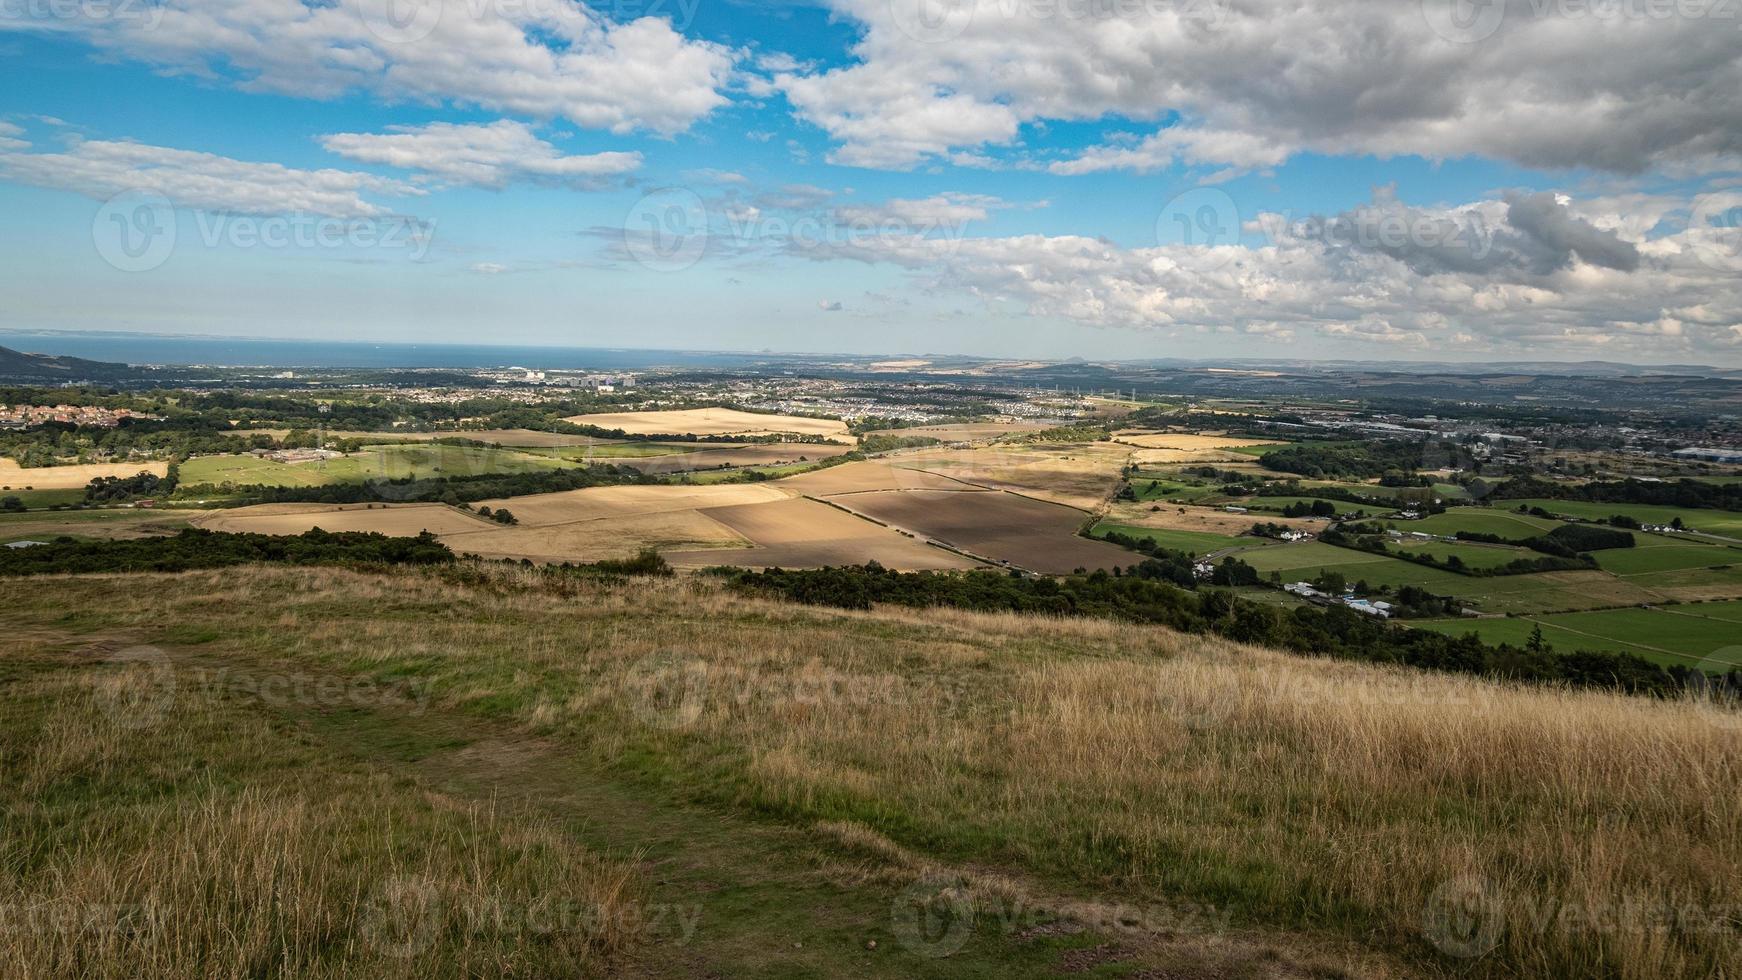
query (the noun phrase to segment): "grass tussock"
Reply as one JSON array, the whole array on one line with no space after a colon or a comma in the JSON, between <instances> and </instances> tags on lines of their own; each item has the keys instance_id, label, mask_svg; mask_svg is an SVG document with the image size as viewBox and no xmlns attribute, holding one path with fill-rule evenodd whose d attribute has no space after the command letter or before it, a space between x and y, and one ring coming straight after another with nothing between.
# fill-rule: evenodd
<instances>
[{"instance_id":1,"label":"grass tussock","mask_svg":"<svg viewBox=\"0 0 1742 980\"><path fill-rule=\"evenodd\" d=\"M164 718L141 725L142 713L163 705L163 678L152 663L37 661L15 645L5 659L14 679L0 723L0 804L9 816L0 847L0 976L11 978L115 978L531 976L603 974L611 957L632 942L634 880L629 870L589 854L559 828L522 814L432 800L411 786L335 766L286 733L221 702L180 693Z\"/></svg>"},{"instance_id":2,"label":"grass tussock","mask_svg":"<svg viewBox=\"0 0 1742 980\"><path fill-rule=\"evenodd\" d=\"M67 580L66 589L108 597L102 625L143 630L166 613L216 630L225 649L282 662L317 662L367 674L427 679L441 705L506 719L685 790L805 821L849 828L859 847L1011 869L1103 902L1195 902L1250 923L1325 931L1412 956L1423 969L1465 974L1638 977L1742 975L1736 886L1742 872L1742 724L1734 714L1701 705L1583 692L1516 688L1465 678L1301 658L1148 628L1094 621L910 610L857 613L790 606L727 595L701 580L556 585L536 570L492 569L453 575L257 569L174 578L148 596L122 595L99 579Z\"/></svg>"}]
</instances>

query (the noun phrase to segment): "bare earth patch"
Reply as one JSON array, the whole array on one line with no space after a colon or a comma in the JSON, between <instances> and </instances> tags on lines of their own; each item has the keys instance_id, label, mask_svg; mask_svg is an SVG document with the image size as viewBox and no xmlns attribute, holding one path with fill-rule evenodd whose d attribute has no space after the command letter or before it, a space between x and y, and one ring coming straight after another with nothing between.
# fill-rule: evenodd
<instances>
[{"instance_id":1,"label":"bare earth patch","mask_svg":"<svg viewBox=\"0 0 1742 980\"><path fill-rule=\"evenodd\" d=\"M1011 493L964 494L934 491L887 491L838 497L833 500L851 510L946 543L967 552L1044 573L1065 574L1077 568L1100 568L1135 564L1139 557L1118 547L1078 536L1076 532L1087 516L1081 511Z\"/></svg>"}]
</instances>

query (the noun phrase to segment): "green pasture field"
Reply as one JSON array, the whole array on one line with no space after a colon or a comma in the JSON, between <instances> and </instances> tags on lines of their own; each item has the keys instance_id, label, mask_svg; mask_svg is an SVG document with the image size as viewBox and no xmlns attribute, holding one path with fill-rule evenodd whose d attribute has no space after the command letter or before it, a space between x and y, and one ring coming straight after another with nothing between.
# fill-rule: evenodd
<instances>
[{"instance_id":1,"label":"green pasture field","mask_svg":"<svg viewBox=\"0 0 1742 980\"><path fill-rule=\"evenodd\" d=\"M713 448L723 448L718 444L712 445L690 444L672 444L648 442L604 443L592 446L545 447L531 447L520 449L522 453L559 459L574 463L583 462L590 459L640 458L679 454Z\"/></svg>"},{"instance_id":2,"label":"green pasture field","mask_svg":"<svg viewBox=\"0 0 1742 980\"><path fill-rule=\"evenodd\" d=\"M1263 544L1261 540L1248 537L1236 537L1207 532L1152 528L1104 521L1095 525L1090 532L1095 536L1100 537L1112 532L1124 534L1140 540L1146 538L1154 540L1158 547L1200 555L1243 544Z\"/></svg>"},{"instance_id":3,"label":"green pasture field","mask_svg":"<svg viewBox=\"0 0 1742 980\"><path fill-rule=\"evenodd\" d=\"M1525 618L1421 621L1410 625L1454 635L1476 632L1485 642L1524 645L1538 622L1542 623L1544 639L1556 649L1568 652L1581 649L1629 652L1663 663L1693 664L1709 657L1727 665L1742 666L1742 644L1737 643L1740 623L1701 615L1702 604L1662 609L1625 608Z\"/></svg>"},{"instance_id":4,"label":"green pasture field","mask_svg":"<svg viewBox=\"0 0 1742 980\"><path fill-rule=\"evenodd\" d=\"M1711 544L1692 543L1663 536L1634 532L1640 546L1629 549L1608 549L1592 553L1602 568L1617 575L1627 576L1685 569L1705 569L1717 566L1742 564L1742 548Z\"/></svg>"},{"instance_id":5,"label":"green pasture field","mask_svg":"<svg viewBox=\"0 0 1742 980\"><path fill-rule=\"evenodd\" d=\"M291 464L262 459L249 454L192 457L179 465L179 481L183 485L224 484L299 487L327 485L336 481L310 464Z\"/></svg>"},{"instance_id":6,"label":"green pasture field","mask_svg":"<svg viewBox=\"0 0 1742 980\"><path fill-rule=\"evenodd\" d=\"M67 488L61 489L27 490L0 490L0 497L17 497L28 508L34 510L44 509L56 505L69 505L83 502L85 498L84 488Z\"/></svg>"},{"instance_id":7,"label":"green pasture field","mask_svg":"<svg viewBox=\"0 0 1742 980\"><path fill-rule=\"evenodd\" d=\"M1203 486L1183 483L1161 475L1138 474L1131 477L1129 481L1137 500L1144 502L1163 500L1178 500L1190 502L1215 494L1220 488L1212 486ZM1152 490L1149 485L1153 481L1157 485Z\"/></svg>"},{"instance_id":8,"label":"green pasture field","mask_svg":"<svg viewBox=\"0 0 1742 980\"><path fill-rule=\"evenodd\" d=\"M1311 504L1324 498L1305 496L1255 496L1238 498L1219 498L1235 505L1245 507L1250 510L1279 514L1290 504L1299 503ZM1373 515L1390 512L1386 504L1356 504L1339 500L1327 500L1334 506L1337 516L1349 516L1361 512Z\"/></svg>"},{"instance_id":9,"label":"green pasture field","mask_svg":"<svg viewBox=\"0 0 1742 980\"><path fill-rule=\"evenodd\" d=\"M1494 534L1510 539L1531 537L1559 527L1561 522L1495 508L1457 507L1440 514L1430 515L1417 520L1396 522L1398 528L1445 536L1453 535L1460 531L1473 533Z\"/></svg>"},{"instance_id":10,"label":"green pasture field","mask_svg":"<svg viewBox=\"0 0 1742 980\"><path fill-rule=\"evenodd\" d=\"M1539 557L1538 553L1525 548L1494 545L1432 541L1387 542L1393 550L1417 554L1429 554L1442 561L1455 555L1468 567L1477 569L1498 568L1518 559Z\"/></svg>"},{"instance_id":11,"label":"green pasture field","mask_svg":"<svg viewBox=\"0 0 1742 980\"><path fill-rule=\"evenodd\" d=\"M1538 507L1550 513L1601 521L1616 515L1631 517L1643 523L1669 524L1678 516L1686 526L1711 534L1742 539L1742 513L1721 510L1665 506L1537 499L1500 501L1506 506Z\"/></svg>"},{"instance_id":12,"label":"green pasture field","mask_svg":"<svg viewBox=\"0 0 1742 980\"><path fill-rule=\"evenodd\" d=\"M1412 584L1438 595L1453 596L1473 603L1486 612L1536 612L1578 610L1655 601L1661 597L1631 583L1596 570L1483 577L1474 577L1412 563L1401 559L1356 551L1314 541L1240 552L1237 556L1266 576L1274 570L1284 583L1315 578L1321 570L1340 572L1351 585L1364 579L1370 586L1399 587Z\"/></svg>"},{"instance_id":13,"label":"green pasture field","mask_svg":"<svg viewBox=\"0 0 1742 980\"><path fill-rule=\"evenodd\" d=\"M569 460L513 449L425 443L371 446L349 456L323 461L283 463L246 455L196 457L180 465L180 481L185 485L234 483L239 485L312 486L391 479L531 473L558 470L574 465Z\"/></svg>"}]
</instances>

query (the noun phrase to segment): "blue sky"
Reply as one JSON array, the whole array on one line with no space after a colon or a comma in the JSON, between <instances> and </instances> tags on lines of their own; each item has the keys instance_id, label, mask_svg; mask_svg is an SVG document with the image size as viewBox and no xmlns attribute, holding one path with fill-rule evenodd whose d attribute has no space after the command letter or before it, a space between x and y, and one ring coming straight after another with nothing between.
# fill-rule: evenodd
<instances>
[{"instance_id":1,"label":"blue sky","mask_svg":"<svg viewBox=\"0 0 1742 980\"><path fill-rule=\"evenodd\" d=\"M0 7L0 213L8 216L0 244L0 329L104 329L274 337L1065 357L1241 356L1738 362L1742 355L1737 25L1712 30L1718 11L1617 23L1542 4L1469 3L1475 19L1446 20L1440 2L1215 0L845 0L829 3L632 0L590 7L563 0L94 0L17 0Z\"/></svg>"}]
</instances>

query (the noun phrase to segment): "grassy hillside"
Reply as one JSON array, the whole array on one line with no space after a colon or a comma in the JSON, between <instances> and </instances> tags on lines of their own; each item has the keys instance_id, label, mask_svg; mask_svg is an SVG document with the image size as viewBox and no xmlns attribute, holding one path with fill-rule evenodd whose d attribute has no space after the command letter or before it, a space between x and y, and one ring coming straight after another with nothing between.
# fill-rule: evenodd
<instances>
[{"instance_id":1,"label":"grassy hillside","mask_svg":"<svg viewBox=\"0 0 1742 980\"><path fill-rule=\"evenodd\" d=\"M44 578L8 605L0 665L14 708L0 717L8 830L0 846L0 903L63 925L0 933L7 976L444 975L1007 976L1067 972L1091 976L1701 976L1742 972L1733 890L1742 864L1742 718L1700 704L1509 688L1471 680L1294 657L1127 624L937 611L848 612L741 598L702 578L591 582L502 567L359 572L271 567L176 575Z\"/></svg>"}]
</instances>

